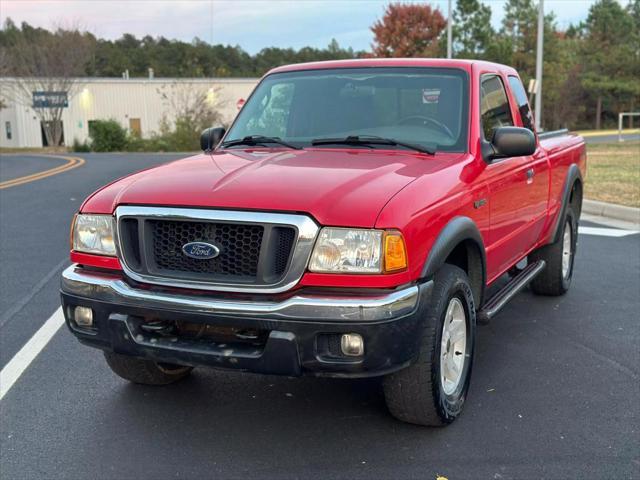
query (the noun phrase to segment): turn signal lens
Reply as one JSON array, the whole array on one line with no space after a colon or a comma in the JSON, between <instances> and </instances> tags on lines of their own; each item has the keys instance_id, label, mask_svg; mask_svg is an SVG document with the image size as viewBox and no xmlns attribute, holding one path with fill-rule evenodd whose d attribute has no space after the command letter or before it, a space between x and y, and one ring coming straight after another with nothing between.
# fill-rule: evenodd
<instances>
[{"instance_id":1,"label":"turn signal lens","mask_svg":"<svg viewBox=\"0 0 640 480\"><path fill-rule=\"evenodd\" d=\"M406 250L403 238L400 232L389 232L385 234L384 251L384 258L385 272L393 272L403 270L407 268L407 259Z\"/></svg>"}]
</instances>

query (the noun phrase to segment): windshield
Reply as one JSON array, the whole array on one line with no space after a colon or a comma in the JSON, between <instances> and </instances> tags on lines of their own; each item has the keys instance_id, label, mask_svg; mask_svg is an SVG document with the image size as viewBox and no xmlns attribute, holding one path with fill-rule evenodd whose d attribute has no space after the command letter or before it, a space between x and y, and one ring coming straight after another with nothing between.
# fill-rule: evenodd
<instances>
[{"instance_id":1,"label":"windshield","mask_svg":"<svg viewBox=\"0 0 640 480\"><path fill-rule=\"evenodd\" d=\"M385 67L302 71L271 74L262 81L243 108L225 139L227 142L253 135L275 137L297 146L310 146L312 140L345 138L351 136L374 136L423 146L444 151L466 151L468 118L468 76L463 70L439 68L392 68ZM387 145L374 145L378 148L392 148Z\"/></svg>"}]
</instances>

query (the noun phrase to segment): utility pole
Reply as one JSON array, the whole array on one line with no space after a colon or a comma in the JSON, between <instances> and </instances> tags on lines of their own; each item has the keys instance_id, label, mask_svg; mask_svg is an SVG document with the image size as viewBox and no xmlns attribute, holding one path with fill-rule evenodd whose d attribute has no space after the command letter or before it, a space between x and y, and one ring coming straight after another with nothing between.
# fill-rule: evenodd
<instances>
[{"instance_id":1,"label":"utility pole","mask_svg":"<svg viewBox=\"0 0 640 480\"><path fill-rule=\"evenodd\" d=\"M448 0L448 8L447 31L447 58L450 59L452 58L452 0Z\"/></svg>"},{"instance_id":2,"label":"utility pole","mask_svg":"<svg viewBox=\"0 0 640 480\"><path fill-rule=\"evenodd\" d=\"M543 64L543 47L544 25L544 0L539 0L538 22L537 33L537 43L536 66L536 73L537 89L535 99L535 123L536 131L540 131L542 108L542 86Z\"/></svg>"}]
</instances>

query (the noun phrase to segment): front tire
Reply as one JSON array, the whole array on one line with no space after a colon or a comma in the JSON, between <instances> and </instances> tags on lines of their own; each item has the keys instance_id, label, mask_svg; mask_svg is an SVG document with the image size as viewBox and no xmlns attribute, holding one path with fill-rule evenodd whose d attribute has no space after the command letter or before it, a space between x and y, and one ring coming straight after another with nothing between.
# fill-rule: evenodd
<instances>
[{"instance_id":1,"label":"front tire","mask_svg":"<svg viewBox=\"0 0 640 480\"><path fill-rule=\"evenodd\" d=\"M420 351L417 361L409 367L384 378L384 392L387 405L392 415L401 421L426 426L442 426L453 422L461 413L468 391L474 355L476 322L473 295L466 272L457 267L446 264L435 275L431 303L426 307L425 324Z\"/></svg>"},{"instance_id":2,"label":"front tire","mask_svg":"<svg viewBox=\"0 0 640 480\"><path fill-rule=\"evenodd\" d=\"M189 367L170 364L158 363L145 359L119 354L112 352L104 352L105 359L113 372L124 379L134 383L146 385L167 385L180 380L188 376L194 367Z\"/></svg>"}]
</instances>

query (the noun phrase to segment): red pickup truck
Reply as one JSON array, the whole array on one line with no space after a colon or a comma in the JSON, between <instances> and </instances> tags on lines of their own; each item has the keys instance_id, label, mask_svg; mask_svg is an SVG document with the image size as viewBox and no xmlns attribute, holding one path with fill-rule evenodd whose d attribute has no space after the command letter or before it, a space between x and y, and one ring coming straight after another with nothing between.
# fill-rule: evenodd
<instances>
[{"instance_id":1,"label":"red pickup truck","mask_svg":"<svg viewBox=\"0 0 640 480\"><path fill-rule=\"evenodd\" d=\"M84 202L72 225L71 266L62 273L62 302L68 327L82 343L102 349L112 371L129 381L146 384L166 384L184 378L197 364L269 374L345 377L382 376L387 407L397 419L423 425L445 425L460 414L467 395L475 350L476 324L488 321L525 285L540 295L564 295L571 283L586 164L584 140L565 131L536 134L525 91L514 68L478 61L421 59L369 59L301 64L273 69L261 80L229 129L211 128L201 134L203 153L124 177L98 190Z\"/></svg>"}]
</instances>

